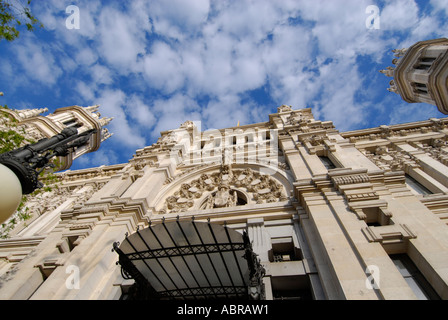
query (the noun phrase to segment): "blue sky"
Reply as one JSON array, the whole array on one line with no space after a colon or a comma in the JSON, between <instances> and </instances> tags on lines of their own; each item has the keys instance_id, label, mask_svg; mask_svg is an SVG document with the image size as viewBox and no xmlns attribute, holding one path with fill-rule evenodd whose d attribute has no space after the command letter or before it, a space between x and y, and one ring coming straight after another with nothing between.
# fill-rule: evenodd
<instances>
[{"instance_id":1,"label":"blue sky","mask_svg":"<svg viewBox=\"0 0 448 320\"><path fill-rule=\"evenodd\" d=\"M448 36L448 4L446 0L417 1L413 0L258 0L218 1L206 0L116 1L85 0L79 1L32 1L32 11L46 27L33 32L22 31L20 38L13 42L0 41L0 90L5 93L0 102L16 109L47 107L50 111L70 105L86 106L99 104L101 115L115 118L107 127L115 135L105 142L97 152L82 156L74 162L73 169L127 162L138 149L156 142L161 131L176 128L186 120L201 121L202 129L221 128L264 121L283 104L290 105L295 109L311 107L316 119L333 121L337 129L343 131L443 117L435 106L424 104L408 104L397 95L387 91L389 79L378 71L392 65L393 49L407 47L418 41ZM366 29L366 21L370 14L365 11L370 4L379 7L380 29ZM65 9L72 4L79 8L80 29L68 29L65 22L70 15Z\"/></svg>"}]
</instances>

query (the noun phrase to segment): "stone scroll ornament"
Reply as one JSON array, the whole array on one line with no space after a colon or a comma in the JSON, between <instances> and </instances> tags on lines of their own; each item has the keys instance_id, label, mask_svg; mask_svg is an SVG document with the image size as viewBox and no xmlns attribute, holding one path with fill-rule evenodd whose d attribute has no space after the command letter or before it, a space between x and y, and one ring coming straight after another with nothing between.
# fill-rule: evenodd
<instances>
[{"instance_id":1,"label":"stone scroll ornament","mask_svg":"<svg viewBox=\"0 0 448 320\"><path fill-rule=\"evenodd\" d=\"M164 208L158 212L162 214L169 213L183 212L193 208L197 201L202 201L201 209L208 209L230 207L238 206L238 199L237 190L242 191L250 197L250 199L246 199L258 204L275 202L287 200L283 185L278 182L268 175L263 175L249 168L243 169L233 169L228 165L223 165L218 172L208 174L204 173L197 179L181 185L180 189L166 199Z\"/></svg>"}]
</instances>

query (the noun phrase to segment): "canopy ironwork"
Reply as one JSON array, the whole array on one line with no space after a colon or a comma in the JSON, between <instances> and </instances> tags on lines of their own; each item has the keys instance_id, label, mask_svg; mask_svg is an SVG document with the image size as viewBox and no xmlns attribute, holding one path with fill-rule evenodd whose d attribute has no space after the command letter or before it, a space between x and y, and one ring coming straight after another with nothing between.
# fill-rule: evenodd
<instances>
[{"instance_id":1,"label":"canopy ironwork","mask_svg":"<svg viewBox=\"0 0 448 320\"><path fill-rule=\"evenodd\" d=\"M121 266L122 274L125 279L134 279L138 298L147 299L264 299L264 288L262 280L265 272L257 256L253 251L249 238L246 232L241 233L230 228L226 225L214 224L209 222L182 221L178 219L174 222L162 223L139 230L133 234L126 237L122 243L117 242L112 246L119 256L118 262Z\"/></svg>"}]
</instances>

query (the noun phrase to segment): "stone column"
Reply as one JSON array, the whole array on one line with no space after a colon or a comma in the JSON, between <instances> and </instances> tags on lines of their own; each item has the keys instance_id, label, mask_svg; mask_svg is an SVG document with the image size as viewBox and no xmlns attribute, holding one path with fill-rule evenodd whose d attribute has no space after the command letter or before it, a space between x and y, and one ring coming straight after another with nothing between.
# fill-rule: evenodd
<instances>
[{"instance_id":1,"label":"stone column","mask_svg":"<svg viewBox=\"0 0 448 320\"><path fill-rule=\"evenodd\" d=\"M302 209L300 209L299 214L294 216L294 223L293 228L299 244L303 257L303 262L306 272L309 276L311 288L314 299L319 300L324 300L326 299L316 266L314 260L312 253L306 239L305 234L301 225L303 219L308 220Z\"/></svg>"},{"instance_id":2,"label":"stone column","mask_svg":"<svg viewBox=\"0 0 448 320\"><path fill-rule=\"evenodd\" d=\"M352 282L353 288L350 299L404 299L408 300L416 299L414 294L405 281L379 242L370 242L362 231L366 227L366 223L362 220L354 213L348 209L346 202L341 195L333 191L329 190L324 192L327 200L347 242L343 245L349 245L350 249L345 249L352 251L352 259L356 258L358 262L354 260L343 268L351 271L350 281L345 281L348 283ZM341 279L343 288L346 282ZM370 274L374 270L379 274ZM340 261L338 264L342 264L349 263Z\"/></svg>"},{"instance_id":3,"label":"stone column","mask_svg":"<svg viewBox=\"0 0 448 320\"><path fill-rule=\"evenodd\" d=\"M331 182L317 181L322 190L317 189L314 183L297 181L295 186L300 197L300 202L307 214L301 218L304 234L313 253L314 263L319 274L326 297L331 300L346 299L378 299L377 294L366 287L366 278L365 267L360 260L359 253L355 250L353 241L347 232L347 228L355 230L358 241L368 242L362 239L361 226L355 215L347 210L347 206L341 196L330 188ZM342 215L345 221L340 220Z\"/></svg>"},{"instance_id":4,"label":"stone column","mask_svg":"<svg viewBox=\"0 0 448 320\"><path fill-rule=\"evenodd\" d=\"M115 264L118 259L118 255L112 251L112 246L115 241L122 241L125 237L126 232L131 233L135 228L130 218L130 214L115 216L110 216L103 219L97 224L88 237L82 240L72 251L67 253L62 265L58 266L33 295L30 299L37 299L92 300L104 298L105 295L114 289L113 284L116 280L119 273L119 266Z\"/></svg>"},{"instance_id":5,"label":"stone column","mask_svg":"<svg viewBox=\"0 0 448 320\"><path fill-rule=\"evenodd\" d=\"M44 281L44 276L37 266L48 257L58 255L58 251L55 244L61 237L61 232L54 232L49 235L26 257L10 270L8 274L4 274L1 278L0 297L1 300L24 300L29 299L35 290L39 288Z\"/></svg>"},{"instance_id":6,"label":"stone column","mask_svg":"<svg viewBox=\"0 0 448 320\"><path fill-rule=\"evenodd\" d=\"M261 263L269 261L268 251L272 249L270 239L266 232L264 224L264 218L255 218L253 219L248 219L247 223L249 239L252 241L253 251L259 256Z\"/></svg>"}]
</instances>

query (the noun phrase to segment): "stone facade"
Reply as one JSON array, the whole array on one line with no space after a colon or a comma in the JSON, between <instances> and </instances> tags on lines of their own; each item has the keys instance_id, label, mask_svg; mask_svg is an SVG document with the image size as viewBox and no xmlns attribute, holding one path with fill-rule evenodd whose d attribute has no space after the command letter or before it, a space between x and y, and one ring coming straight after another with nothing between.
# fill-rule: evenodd
<instances>
[{"instance_id":1,"label":"stone facade","mask_svg":"<svg viewBox=\"0 0 448 320\"><path fill-rule=\"evenodd\" d=\"M0 241L0 299L119 299L125 296L134 281L124 279L112 248L114 242L123 240L137 230L166 221L208 221L240 231L246 231L265 270L264 279L266 299L293 298L326 300L331 299L418 299L422 294L415 285L419 274L425 281L424 286L429 298L448 299L448 118L374 128L340 133L330 121L315 121L310 108L294 110L288 106L281 106L266 122L218 130L200 131L198 124L188 121L176 129L163 132L156 143L137 151L128 163L60 173L56 186L35 201L38 214L27 226L20 225L13 232L11 238ZM410 261L414 270L407 275L398 267Z\"/></svg>"}]
</instances>

